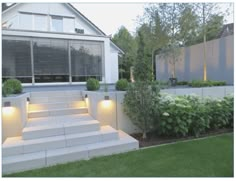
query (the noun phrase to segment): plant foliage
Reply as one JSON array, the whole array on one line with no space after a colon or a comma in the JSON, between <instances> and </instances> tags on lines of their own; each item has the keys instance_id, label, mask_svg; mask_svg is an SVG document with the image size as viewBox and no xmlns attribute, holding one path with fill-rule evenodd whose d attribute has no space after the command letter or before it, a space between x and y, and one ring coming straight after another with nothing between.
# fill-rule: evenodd
<instances>
[{"instance_id":1,"label":"plant foliage","mask_svg":"<svg viewBox=\"0 0 236 181\"><path fill-rule=\"evenodd\" d=\"M86 83L87 90L94 91L99 89L100 87L99 81L98 80L93 78L89 78Z\"/></svg>"}]
</instances>

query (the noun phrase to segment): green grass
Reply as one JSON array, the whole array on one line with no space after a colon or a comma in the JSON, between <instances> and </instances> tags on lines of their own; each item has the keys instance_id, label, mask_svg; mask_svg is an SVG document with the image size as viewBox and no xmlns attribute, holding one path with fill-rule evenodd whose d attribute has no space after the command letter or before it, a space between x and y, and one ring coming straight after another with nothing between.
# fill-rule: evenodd
<instances>
[{"instance_id":1,"label":"green grass","mask_svg":"<svg viewBox=\"0 0 236 181\"><path fill-rule=\"evenodd\" d=\"M190 177L194 176L197 177L214 177L218 176L223 177L233 177L233 133L215 137L211 137L204 139L162 146L145 149L117 155L95 158L88 161L81 161L54 166L35 170L12 174L7 176L22 177L108 177L139 177L143 176L147 177L150 176L157 177L155 176L167 177L181 177L185 176Z\"/></svg>"}]
</instances>

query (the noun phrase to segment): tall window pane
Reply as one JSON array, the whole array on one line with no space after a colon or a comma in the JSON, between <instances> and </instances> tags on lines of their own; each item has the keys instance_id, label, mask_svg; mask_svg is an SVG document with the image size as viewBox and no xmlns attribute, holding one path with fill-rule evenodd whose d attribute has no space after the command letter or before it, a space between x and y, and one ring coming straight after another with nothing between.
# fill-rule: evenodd
<instances>
[{"instance_id":1,"label":"tall window pane","mask_svg":"<svg viewBox=\"0 0 236 181\"><path fill-rule=\"evenodd\" d=\"M61 32L63 32L63 18L58 16L53 16L51 17L52 21L52 28L51 26L52 30L52 31Z\"/></svg>"},{"instance_id":2,"label":"tall window pane","mask_svg":"<svg viewBox=\"0 0 236 181\"><path fill-rule=\"evenodd\" d=\"M47 16L39 15L35 15L34 18L35 30L43 31L47 31Z\"/></svg>"},{"instance_id":3,"label":"tall window pane","mask_svg":"<svg viewBox=\"0 0 236 181\"><path fill-rule=\"evenodd\" d=\"M85 81L89 78L91 77L95 78L99 80L102 80L102 70L103 50L103 43L99 42L80 41L78 42L73 42L71 48L71 59L72 81L75 82Z\"/></svg>"},{"instance_id":4,"label":"tall window pane","mask_svg":"<svg viewBox=\"0 0 236 181\"><path fill-rule=\"evenodd\" d=\"M30 30L32 30L32 15L30 14L25 14L21 13L20 16L20 25L21 29Z\"/></svg>"},{"instance_id":5,"label":"tall window pane","mask_svg":"<svg viewBox=\"0 0 236 181\"><path fill-rule=\"evenodd\" d=\"M69 71L68 54L68 50L67 41L61 40L35 39L37 40L34 40L33 50L34 54L34 66L35 82L68 82L69 80Z\"/></svg>"},{"instance_id":6,"label":"tall window pane","mask_svg":"<svg viewBox=\"0 0 236 181\"><path fill-rule=\"evenodd\" d=\"M64 32L74 33L75 31L75 25L74 18L64 18Z\"/></svg>"},{"instance_id":7,"label":"tall window pane","mask_svg":"<svg viewBox=\"0 0 236 181\"><path fill-rule=\"evenodd\" d=\"M10 78L15 78L19 80L23 83L31 83L32 81L31 63L30 46L30 41L8 40L4 39L2 42L2 73L3 81Z\"/></svg>"}]
</instances>

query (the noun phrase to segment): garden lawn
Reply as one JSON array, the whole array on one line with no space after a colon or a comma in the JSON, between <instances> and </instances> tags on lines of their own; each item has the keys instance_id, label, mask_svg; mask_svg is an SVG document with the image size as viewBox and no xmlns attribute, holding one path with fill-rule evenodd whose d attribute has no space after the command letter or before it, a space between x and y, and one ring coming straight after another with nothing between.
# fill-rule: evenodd
<instances>
[{"instance_id":1,"label":"garden lawn","mask_svg":"<svg viewBox=\"0 0 236 181\"><path fill-rule=\"evenodd\" d=\"M218 176L223 177L233 177L233 134L232 133L193 141L183 142L144 149L127 153L103 157L92 159L88 161L79 161L45 168L8 175L6 176L25 177L108 177L138 177L143 176L147 177L150 176L154 177L158 176L165 177L183 177L185 176L190 177L194 176L196 177L200 176L205 177L214 177Z\"/></svg>"}]
</instances>

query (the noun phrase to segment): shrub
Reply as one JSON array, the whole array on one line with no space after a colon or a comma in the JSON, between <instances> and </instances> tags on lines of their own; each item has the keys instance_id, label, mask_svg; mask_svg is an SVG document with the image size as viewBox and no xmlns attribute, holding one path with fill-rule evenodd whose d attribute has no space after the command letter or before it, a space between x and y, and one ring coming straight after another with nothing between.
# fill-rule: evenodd
<instances>
[{"instance_id":1,"label":"shrub","mask_svg":"<svg viewBox=\"0 0 236 181\"><path fill-rule=\"evenodd\" d=\"M192 82L188 83L189 86L196 87L204 87L217 86L221 86L226 85L226 82L224 81L214 81L206 80L208 81L198 80L193 80Z\"/></svg>"},{"instance_id":2,"label":"shrub","mask_svg":"<svg viewBox=\"0 0 236 181\"><path fill-rule=\"evenodd\" d=\"M159 114L159 124L155 124L157 130L161 135L170 136L178 136L193 135L197 137L201 134L206 132L210 129L222 128L229 127L233 127L233 119L234 111L233 100L233 96L227 96L222 99L213 99L205 98L201 99L200 97L194 95L184 96L173 96L166 94L162 94L159 103L157 107Z\"/></svg>"},{"instance_id":3,"label":"shrub","mask_svg":"<svg viewBox=\"0 0 236 181\"><path fill-rule=\"evenodd\" d=\"M209 110L199 96L196 96L192 95L190 96L186 96L186 98L189 102L191 107L191 112L189 112L191 119L191 123L189 129L189 134L198 137L201 133L205 133L210 127L210 119Z\"/></svg>"},{"instance_id":4,"label":"shrub","mask_svg":"<svg viewBox=\"0 0 236 181\"><path fill-rule=\"evenodd\" d=\"M116 90L125 91L127 90L129 82L128 84L128 81L125 79L121 79L117 81L116 84Z\"/></svg>"},{"instance_id":5,"label":"shrub","mask_svg":"<svg viewBox=\"0 0 236 181\"><path fill-rule=\"evenodd\" d=\"M99 81L98 80L93 78L89 78L86 83L87 90L94 91L99 89L100 87Z\"/></svg>"},{"instance_id":6,"label":"shrub","mask_svg":"<svg viewBox=\"0 0 236 181\"><path fill-rule=\"evenodd\" d=\"M165 95L161 97L161 100L159 106L158 105L160 119L159 128L157 128L157 129L161 135L176 136L184 136L188 134L189 130L189 126L191 123L191 121L189 113L191 111L191 107L189 106L189 102L181 96L173 97L169 95Z\"/></svg>"},{"instance_id":7,"label":"shrub","mask_svg":"<svg viewBox=\"0 0 236 181\"><path fill-rule=\"evenodd\" d=\"M188 85L188 81L179 81L178 80L177 85Z\"/></svg>"},{"instance_id":8,"label":"shrub","mask_svg":"<svg viewBox=\"0 0 236 181\"><path fill-rule=\"evenodd\" d=\"M143 133L143 137L145 140L146 136L146 133L153 129L154 127L154 121L156 117L159 117L156 115L158 110L156 106L158 106L159 97L159 93L160 91L158 86L154 83L141 82L137 81L132 84L130 84L125 95L124 100L124 112L128 115L130 119Z\"/></svg>"},{"instance_id":9,"label":"shrub","mask_svg":"<svg viewBox=\"0 0 236 181\"><path fill-rule=\"evenodd\" d=\"M210 116L210 128L214 129L227 127L227 126L231 125L232 127L233 123L233 97L228 96L221 99L206 99L206 106L209 110L208 113Z\"/></svg>"},{"instance_id":10,"label":"shrub","mask_svg":"<svg viewBox=\"0 0 236 181\"><path fill-rule=\"evenodd\" d=\"M20 81L16 79L10 79L6 80L3 84L2 91L4 96L6 96L10 94L17 94L22 93L22 86Z\"/></svg>"}]
</instances>

